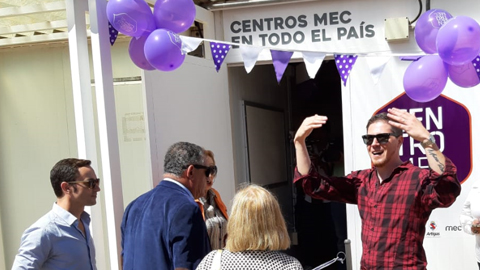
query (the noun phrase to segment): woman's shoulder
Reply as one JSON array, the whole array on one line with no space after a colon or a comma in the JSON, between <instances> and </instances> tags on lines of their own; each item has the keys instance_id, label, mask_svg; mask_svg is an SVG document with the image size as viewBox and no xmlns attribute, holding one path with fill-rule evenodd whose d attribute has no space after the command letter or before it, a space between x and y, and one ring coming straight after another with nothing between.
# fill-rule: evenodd
<instances>
[{"instance_id":1,"label":"woman's shoulder","mask_svg":"<svg viewBox=\"0 0 480 270\"><path fill-rule=\"evenodd\" d=\"M288 270L301 270L303 269L300 263L297 259L282 252L278 251L254 251L230 252L227 249L221 259L225 258L225 261L235 261L238 263L240 262L247 266L246 269L265 269Z\"/></svg>"},{"instance_id":2,"label":"woman's shoulder","mask_svg":"<svg viewBox=\"0 0 480 270\"><path fill-rule=\"evenodd\" d=\"M285 253L280 251L270 251L268 255L270 257L282 260L286 262L296 263L300 264L298 260L296 258Z\"/></svg>"},{"instance_id":3,"label":"woman's shoulder","mask_svg":"<svg viewBox=\"0 0 480 270\"><path fill-rule=\"evenodd\" d=\"M196 270L211 269L213 263L214 257L217 252L217 250L213 250L205 256L201 261L199 265L197 266Z\"/></svg>"}]
</instances>

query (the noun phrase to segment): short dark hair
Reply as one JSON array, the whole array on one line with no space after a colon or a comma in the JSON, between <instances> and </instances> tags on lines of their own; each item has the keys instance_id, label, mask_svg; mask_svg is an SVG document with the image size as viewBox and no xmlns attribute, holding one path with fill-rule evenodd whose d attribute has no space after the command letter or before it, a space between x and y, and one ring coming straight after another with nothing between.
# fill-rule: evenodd
<instances>
[{"instance_id":1,"label":"short dark hair","mask_svg":"<svg viewBox=\"0 0 480 270\"><path fill-rule=\"evenodd\" d=\"M90 166L91 162L90 160L79 159L75 158L69 158L58 161L50 171L50 176L51 184L56 195L58 199L64 195L61 188L61 182L70 182L75 181L79 173L78 169L82 167L86 167Z\"/></svg>"},{"instance_id":2,"label":"short dark hair","mask_svg":"<svg viewBox=\"0 0 480 270\"><path fill-rule=\"evenodd\" d=\"M368 130L369 126L374 123L379 121L383 121L389 124L388 121L394 121L393 119L389 118L386 112L382 112L373 116L369 119L366 128L368 132ZM391 127L391 133L393 133L395 137L401 136L403 132L402 131L401 129L390 125Z\"/></svg>"},{"instance_id":3,"label":"short dark hair","mask_svg":"<svg viewBox=\"0 0 480 270\"><path fill-rule=\"evenodd\" d=\"M192 143L184 142L178 142L170 146L164 158L164 173L169 173L174 175L180 177L183 171L188 168L189 165L198 164L203 165L205 158L205 153L203 148L199 146Z\"/></svg>"}]
</instances>

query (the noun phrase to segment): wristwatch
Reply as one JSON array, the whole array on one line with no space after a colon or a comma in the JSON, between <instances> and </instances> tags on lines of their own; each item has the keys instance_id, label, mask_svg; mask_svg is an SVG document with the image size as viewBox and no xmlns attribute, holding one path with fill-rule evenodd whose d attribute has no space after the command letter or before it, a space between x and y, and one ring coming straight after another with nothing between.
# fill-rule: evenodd
<instances>
[{"instance_id":1,"label":"wristwatch","mask_svg":"<svg viewBox=\"0 0 480 270\"><path fill-rule=\"evenodd\" d=\"M434 136L431 134L430 134L428 139L425 140L421 142L421 146L424 148L425 148L432 145L436 143Z\"/></svg>"}]
</instances>

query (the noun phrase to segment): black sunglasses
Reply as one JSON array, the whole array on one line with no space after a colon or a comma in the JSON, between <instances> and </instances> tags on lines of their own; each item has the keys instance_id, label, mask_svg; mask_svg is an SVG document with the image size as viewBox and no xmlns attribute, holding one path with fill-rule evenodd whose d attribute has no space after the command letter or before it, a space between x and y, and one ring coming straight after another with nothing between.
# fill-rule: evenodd
<instances>
[{"instance_id":1,"label":"black sunglasses","mask_svg":"<svg viewBox=\"0 0 480 270\"><path fill-rule=\"evenodd\" d=\"M363 141L366 145L370 145L372 144L374 139L376 138L379 144L384 144L388 143L390 135L391 136L398 137L394 135L396 134L390 133L379 133L381 134L371 135L363 135L362 137Z\"/></svg>"},{"instance_id":2,"label":"black sunglasses","mask_svg":"<svg viewBox=\"0 0 480 270\"><path fill-rule=\"evenodd\" d=\"M100 185L100 179L98 178L96 179L88 179L81 181L75 181L69 182L67 183L72 184L83 183L88 185L86 185L89 189L93 189Z\"/></svg>"},{"instance_id":3,"label":"black sunglasses","mask_svg":"<svg viewBox=\"0 0 480 270\"><path fill-rule=\"evenodd\" d=\"M205 169L205 173L206 177L212 176L216 176L217 172L217 166L209 166L209 167L202 165L197 164L193 164L194 168L199 169Z\"/></svg>"}]
</instances>

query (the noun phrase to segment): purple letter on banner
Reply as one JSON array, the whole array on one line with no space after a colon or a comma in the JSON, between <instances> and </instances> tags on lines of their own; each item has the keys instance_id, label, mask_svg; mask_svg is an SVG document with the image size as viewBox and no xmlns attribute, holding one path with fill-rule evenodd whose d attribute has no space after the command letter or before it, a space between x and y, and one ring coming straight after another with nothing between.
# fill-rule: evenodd
<instances>
[{"instance_id":1,"label":"purple letter on banner","mask_svg":"<svg viewBox=\"0 0 480 270\"><path fill-rule=\"evenodd\" d=\"M437 144L444 155L451 159L457 167L457 176L459 181L463 183L468 177L472 170L472 153L471 130L471 120L470 113L464 105L442 95L435 99L429 102L423 103L416 102L412 100L404 93L403 93L379 109L377 113L386 111L389 108L393 107L406 110L415 115L423 124L435 138ZM401 160L409 160L415 165L424 168L428 168L428 162L424 150L418 141L416 141L404 133L404 142L400 152Z\"/></svg>"}]
</instances>

